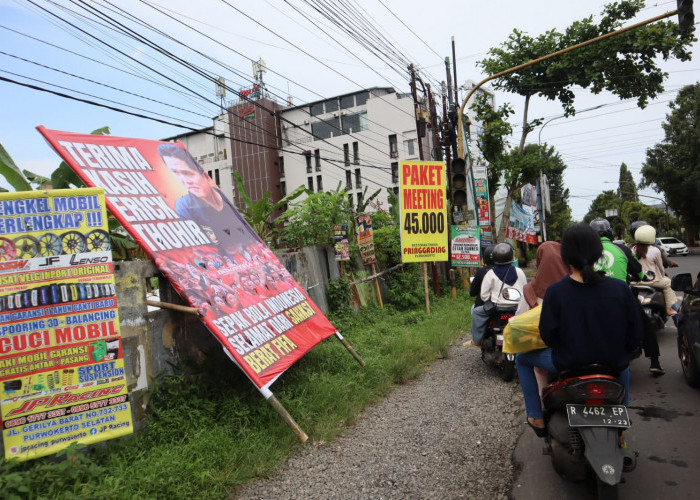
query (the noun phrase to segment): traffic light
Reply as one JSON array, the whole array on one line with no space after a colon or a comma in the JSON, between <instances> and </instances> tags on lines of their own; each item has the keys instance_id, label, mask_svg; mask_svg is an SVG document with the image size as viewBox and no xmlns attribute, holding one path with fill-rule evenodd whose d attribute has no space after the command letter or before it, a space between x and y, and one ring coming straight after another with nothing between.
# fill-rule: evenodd
<instances>
[{"instance_id":1,"label":"traffic light","mask_svg":"<svg viewBox=\"0 0 700 500\"><path fill-rule=\"evenodd\" d=\"M693 31L694 23L693 0L677 0L677 10L679 29L681 35L686 35Z\"/></svg>"},{"instance_id":2,"label":"traffic light","mask_svg":"<svg viewBox=\"0 0 700 500\"><path fill-rule=\"evenodd\" d=\"M465 159L460 158L456 158L451 162L450 182L451 198L453 210L462 210L462 206L467 204L466 166Z\"/></svg>"}]
</instances>

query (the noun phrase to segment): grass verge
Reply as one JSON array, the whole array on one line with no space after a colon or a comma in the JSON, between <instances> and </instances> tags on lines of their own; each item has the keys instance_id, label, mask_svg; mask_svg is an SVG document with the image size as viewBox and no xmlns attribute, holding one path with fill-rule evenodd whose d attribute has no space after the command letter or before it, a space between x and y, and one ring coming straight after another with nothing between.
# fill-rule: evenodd
<instances>
[{"instance_id":1,"label":"grass verge","mask_svg":"<svg viewBox=\"0 0 700 500\"><path fill-rule=\"evenodd\" d=\"M107 442L83 452L72 449L58 457L45 458L26 463L0 462L0 488L3 498L224 498L236 486L272 472L299 444L295 436L246 378L230 362L214 361L204 369L195 370L178 367L175 374L156 383L149 400L148 431ZM272 387L273 392L313 441L328 442L350 425L367 406L387 393L395 385L418 377L434 360L445 356L449 345L466 331L469 319L466 295L459 295L457 299L443 297L432 300L430 317L422 310L396 312L391 307L366 309L358 313L346 312L330 318L368 364L361 368L336 339L330 338L316 347L282 376Z\"/></svg>"}]
</instances>

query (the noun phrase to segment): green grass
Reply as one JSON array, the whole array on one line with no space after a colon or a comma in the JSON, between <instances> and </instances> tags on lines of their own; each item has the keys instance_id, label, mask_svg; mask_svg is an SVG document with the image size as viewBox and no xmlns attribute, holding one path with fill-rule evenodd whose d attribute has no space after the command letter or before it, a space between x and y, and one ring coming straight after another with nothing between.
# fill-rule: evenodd
<instances>
[{"instance_id":1,"label":"green grass","mask_svg":"<svg viewBox=\"0 0 700 500\"><path fill-rule=\"evenodd\" d=\"M304 446L240 371L222 356L209 361L205 370L182 369L155 384L149 403L148 429L141 433L107 442L82 452L71 450L66 454L25 463L0 462L0 489L3 498L224 498L236 486L270 473L298 446ZM334 324L368 364L362 369L335 338L330 338L316 347L282 376L272 387L274 394L313 441L328 442L350 425L368 405L384 396L395 385L418 377L434 360L446 355L448 345L465 332L469 318L464 294L453 300L448 296L432 300L430 317L421 309L398 313L390 307L366 309L358 313L346 312L330 317Z\"/></svg>"}]
</instances>

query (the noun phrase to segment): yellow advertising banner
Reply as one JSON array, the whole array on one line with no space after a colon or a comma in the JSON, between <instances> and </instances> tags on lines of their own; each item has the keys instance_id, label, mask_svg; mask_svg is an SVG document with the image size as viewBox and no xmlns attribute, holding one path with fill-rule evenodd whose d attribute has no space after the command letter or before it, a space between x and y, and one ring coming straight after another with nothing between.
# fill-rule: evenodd
<instances>
[{"instance_id":1,"label":"yellow advertising banner","mask_svg":"<svg viewBox=\"0 0 700 500\"><path fill-rule=\"evenodd\" d=\"M449 226L447 222L445 162L402 161L400 167L400 208L402 261L406 263L413 262L432 262L448 260L448 249L447 245Z\"/></svg>"},{"instance_id":2,"label":"yellow advertising banner","mask_svg":"<svg viewBox=\"0 0 700 500\"><path fill-rule=\"evenodd\" d=\"M89 444L133 432L133 428L125 372L103 188L0 193L0 385L0 406L5 457L24 460L55 453L75 442Z\"/></svg>"}]
</instances>

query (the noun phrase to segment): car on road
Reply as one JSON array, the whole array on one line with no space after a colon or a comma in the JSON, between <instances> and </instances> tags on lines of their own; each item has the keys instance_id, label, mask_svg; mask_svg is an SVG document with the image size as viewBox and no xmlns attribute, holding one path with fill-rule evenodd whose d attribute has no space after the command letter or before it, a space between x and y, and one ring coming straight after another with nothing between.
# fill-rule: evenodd
<instances>
[{"instance_id":1,"label":"car on road","mask_svg":"<svg viewBox=\"0 0 700 500\"><path fill-rule=\"evenodd\" d=\"M681 241L674 237L660 237L656 239L656 245L657 245L666 251L667 255L671 256L674 255L688 255L689 251L688 247Z\"/></svg>"},{"instance_id":2,"label":"car on road","mask_svg":"<svg viewBox=\"0 0 700 500\"><path fill-rule=\"evenodd\" d=\"M673 276L671 285L674 291L683 291L684 295L678 315L677 339L678 347L678 353L686 382L693 387L700 387L700 272L694 286L692 282L692 277L690 273L684 273Z\"/></svg>"}]
</instances>

